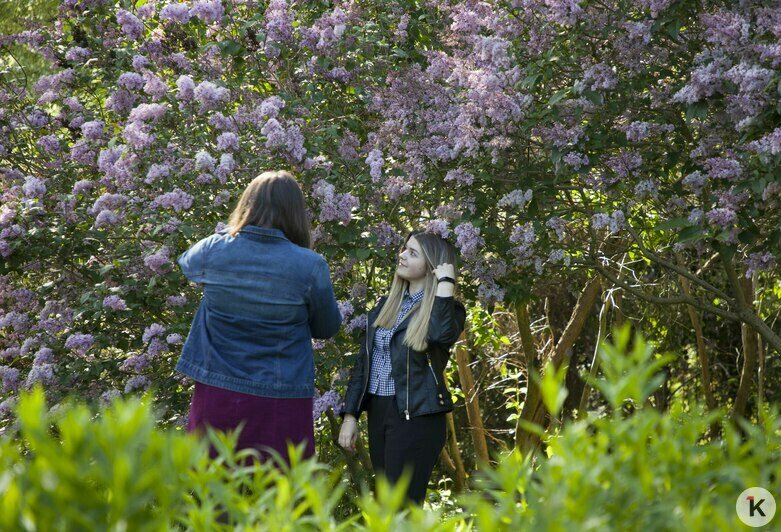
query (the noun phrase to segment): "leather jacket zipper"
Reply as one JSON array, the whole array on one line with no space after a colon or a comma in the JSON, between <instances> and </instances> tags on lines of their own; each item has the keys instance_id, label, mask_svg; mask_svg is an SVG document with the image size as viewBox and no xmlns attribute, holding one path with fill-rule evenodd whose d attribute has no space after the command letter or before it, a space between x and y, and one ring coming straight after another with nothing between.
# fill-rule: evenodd
<instances>
[{"instance_id":1,"label":"leather jacket zipper","mask_svg":"<svg viewBox=\"0 0 781 532\"><path fill-rule=\"evenodd\" d=\"M408 346L407 350L406 367L407 371L406 394L406 408L405 412L406 420L410 420L409 403L410 376L409 364L410 356L410 350Z\"/></svg>"},{"instance_id":2,"label":"leather jacket zipper","mask_svg":"<svg viewBox=\"0 0 781 532\"><path fill-rule=\"evenodd\" d=\"M368 350L369 338L369 328L367 324L367 330L365 342L366 348L366 376L364 380L364 384L362 393L358 405L358 409L362 404L363 400L367 390L370 377L370 363L371 357Z\"/></svg>"},{"instance_id":3,"label":"leather jacket zipper","mask_svg":"<svg viewBox=\"0 0 781 532\"><path fill-rule=\"evenodd\" d=\"M438 388L439 384L439 383L435 373L433 369L433 367L431 363L430 356L429 358L427 354L427 358L428 366L431 372L433 377L434 377L435 383Z\"/></svg>"}]
</instances>

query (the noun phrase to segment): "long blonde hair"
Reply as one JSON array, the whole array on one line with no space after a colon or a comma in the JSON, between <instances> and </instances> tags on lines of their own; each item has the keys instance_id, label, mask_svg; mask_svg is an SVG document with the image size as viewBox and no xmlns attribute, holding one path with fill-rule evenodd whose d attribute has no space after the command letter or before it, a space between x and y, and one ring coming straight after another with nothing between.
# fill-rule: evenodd
<instances>
[{"instance_id":1,"label":"long blonde hair","mask_svg":"<svg viewBox=\"0 0 781 532\"><path fill-rule=\"evenodd\" d=\"M242 194L228 221L230 235L235 237L244 226L249 225L280 229L288 239L300 247L311 248L311 234L307 217L305 200L300 186L291 173L281 170L263 172L250 183Z\"/></svg>"},{"instance_id":2,"label":"long blonde hair","mask_svg":"<svg viewBox=\"0 0 781 532\"><path fill-rule=\"evenodd\" d=\"M411 320L405 334L404 345L421 352L426 350L428 346L427 339L430 319L437 288L437 279L433 272L434 268L443 263L449 263L456 266L456 252L454 247L448 242L436 234L424 232L412 232L405 241L405 245L410 238L414 236L420 247L428 266L424 284L424 296L421 302L410 310ZM389 329L393 327L400 311L404 294L409 285L408 281L394 274L388 297L373 325Z\"/></svg>"}]
</instances>

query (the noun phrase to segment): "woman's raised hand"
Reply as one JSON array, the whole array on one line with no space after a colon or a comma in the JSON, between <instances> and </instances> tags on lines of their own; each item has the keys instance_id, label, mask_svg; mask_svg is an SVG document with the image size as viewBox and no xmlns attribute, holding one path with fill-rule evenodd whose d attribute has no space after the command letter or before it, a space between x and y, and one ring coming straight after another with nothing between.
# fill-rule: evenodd
<instances>
[{"instance_id":1,"label":"woman's raised hand","mask_svg":"<svg viewBox=\"0 0 781 532\"><path fill-rule=\"evenodd\" d=\"M437 266L433 271L434 275L439 279L445 277L449 277L455 280L455 268L453 264L447 263L442 263Z\"/></svg>"}]
</instances>

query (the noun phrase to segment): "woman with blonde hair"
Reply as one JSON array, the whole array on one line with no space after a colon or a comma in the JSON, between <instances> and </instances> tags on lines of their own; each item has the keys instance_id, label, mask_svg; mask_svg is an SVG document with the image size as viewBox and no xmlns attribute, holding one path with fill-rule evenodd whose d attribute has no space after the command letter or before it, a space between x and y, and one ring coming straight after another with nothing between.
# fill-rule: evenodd
<instances>
[{"instance_id":1,"label":"woman with blonde hair","mask_svg":"<svg viewBox=\"0 0 781 532\"><path fill-rule=\"evenodd\" d=\"M345 398L344 418L339 437L340 446L353 450L358 434L357 421L362 411L367 410L370 457L375 474L382 474L394 484L408 468L411 474L407 493L408 499L419 504L424 500L428 482L446 438L445 414L454 408L444 378L444 371L450 356L450 349L457 340L464 327L466 313L463 305L454 298L456 283L456 253L453 246L435 233L413 232L407 239L401 251L389 294L381 299L368 315L367 330L354 364Z\"/></svg>"},{"instance_id":2,"label":"woman with blonde hair","mask_svg":"<svg viewBox=\"0 0 781 532\"><path fill-rule=\"evenodd\" d=\"M196 382L186 429L199 432L206 426L225 431L241 428L237 448L255 448L265 459L271 449L286 458L288 442L298 445L305 442L306 456L314 455L314 434L312 408L314 389L314 362L311 338L328 338L336 334L341 324L341 317L334 295L328 266L322 257L310 249L311 239L304 197L299 185L289 172L264 172L252 181L243 193L229 219L228 229L201 240L180 256L178 262L188 279L202 286L203 296L176 368Z\"/></svg>"}]
</instances>

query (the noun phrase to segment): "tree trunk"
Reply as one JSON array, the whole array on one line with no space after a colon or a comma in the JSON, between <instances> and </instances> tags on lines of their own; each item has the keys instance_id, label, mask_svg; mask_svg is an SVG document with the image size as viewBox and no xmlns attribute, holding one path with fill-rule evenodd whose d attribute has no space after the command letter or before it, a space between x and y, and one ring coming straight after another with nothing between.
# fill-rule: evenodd
<instances>
[{"instance_id":1,"label":"tree trunk","mask_svg":"<svg viewBox=\"0 0 781 532\"><path fill-rule=\"evenodd\" d=\"M703 392L709 412L715 410L717 406L712 390L712 383L709 360L699 316L694 307L690 305L686 305L687 312L695 334L698 358L700 364L703 387ZM681 288L685 295L691 296L691 287L689 279L679 274ZM679 264L683 267L683 259L679 252L676 256Z\"/></svg>"},{"instance_id":2,"label":"tree trunk","mask_svg":"<svg viewBox=\"0 0 781 532\"><path fill-rule=\"evenodd\" d=\"M453 413L451 412L446 415L448 436L450 451L448 454L454 469L454 490L456 493L461 492L466 488L466 473L464 465L458 445L455 428Z\"/></svg>"},{"instance_id":3,"label":"tree trunk","mask_svg":"<svg viewBox=\"0 0 781 532\"><path fill-rule=\"evenodd\" d=\"M525 405L535 404L539 395L539 388L536 382L532 378L532 374L539 373L536 349L531 331L531 323L528 310L528 304L517 302L515 306L515 315L525 357L525 363L527 378L527 392L523 410L527 410ZM524 434L530 435L524 432L521 424L517 424L515 437L516 447L525 452L529 449L522 448L520 444L524 439ZM538 442L535 435L531 434L533 440L531 443L536 446ZM519 416L519 422L523 417L523 411Z\"/></svg>"},{"instance_id":4,"label":"tree trunk","mask_svg":"<svg viewBox=\"0 0 781 532\"><path fill-rule=\"evenodd\" d=\"M757 333L751 326L744 322L741 326L744 359L738 391L733 406L732 415L733 421L741 417L745 417L746 408L758 359L758 337ZM752 280L741 276L739 283L745 300L746 304L753 307L754 295L754 288Z\"/></svg>"},{"instance_id":5,"label":"tree trunk","mask_svg":"<svg viewBox=\"0 0 781 532\"><path fill-rule=\"evenodd\" d=\"M473 375L470 365L469 347L467 345L466 330L461 336L455 351L458 372L462 390L464 393L468 419L474 444L477 466L479 468L486 466L490 463L488 451L476 387L474 381Z\"/></svg>"},{"instance_id":6,"label":"tree trunk","mask_svg":"<svg viewBox=\"0 0 781 532\"><path fill-rule=\"evenodd\" d=\"M554 349L551 358L554 368L558 368L563 362L568 352L572 347L582 331L601 290L601 281L599 275L590 279L579 296L568 323ZM520 423L536 425L542 428L545 416L545 411L540 395L535 396L527 399L522 410ZM539 441L538 437L532 432L522 426L523 432L522 437L516 440L516 444L523 452L530 452Z\"/></svg>"},{"instance_id":7,"label":"tree trunk","mask_svg":"<svg viewBox=\"0 0 781 532\"><path fill-rule=\"evenodd\" d=\"M584 384L583 390L578 408L578 418L581 419L585 416L587 404L591 389L590 381L596 377L599 366L599 352L601 344L607 334L607 328L608 316L611 306L612 296L609 290L604 292L602 305L600 311L599 317L598 334L588 378Z\"/></svg>"}]
</instances>

